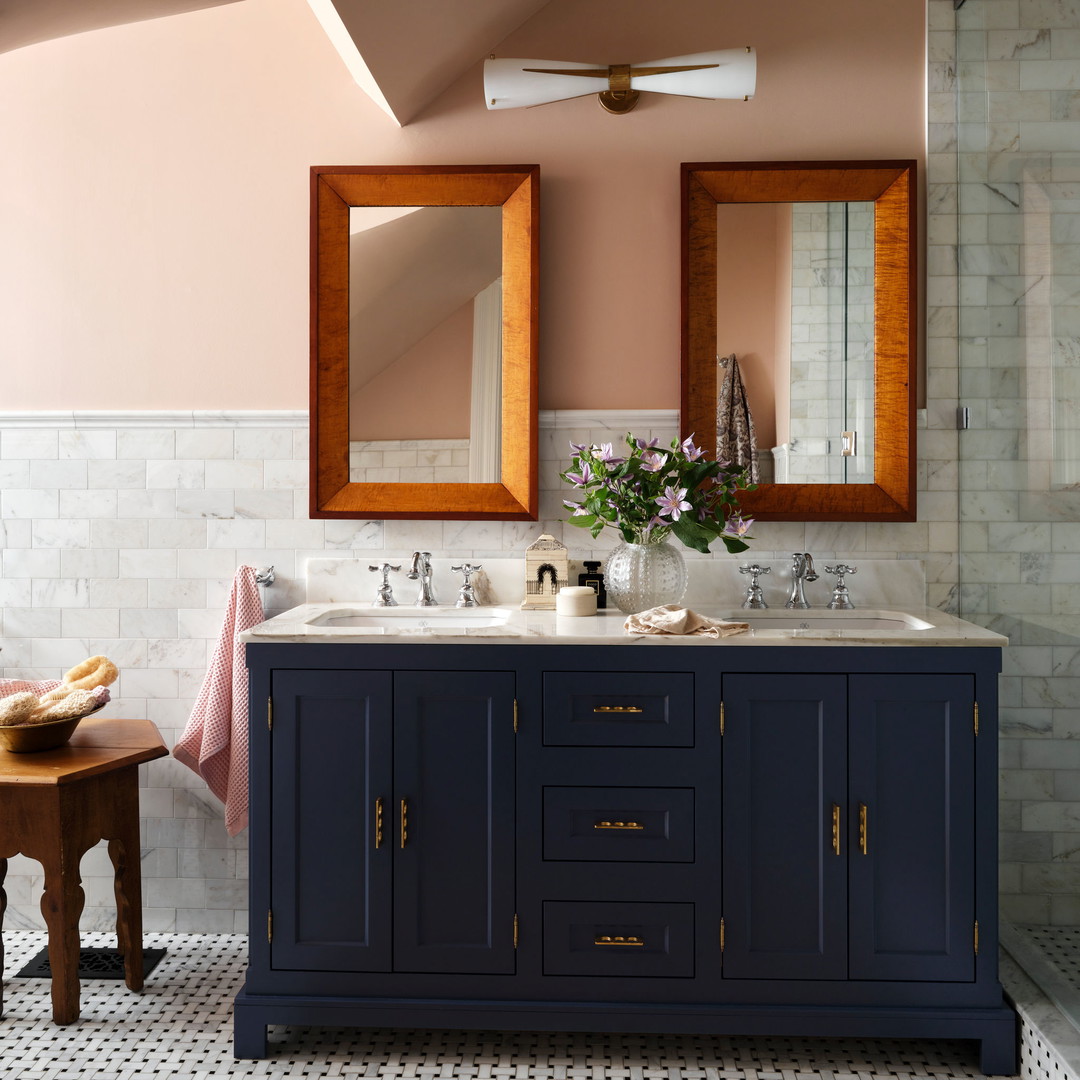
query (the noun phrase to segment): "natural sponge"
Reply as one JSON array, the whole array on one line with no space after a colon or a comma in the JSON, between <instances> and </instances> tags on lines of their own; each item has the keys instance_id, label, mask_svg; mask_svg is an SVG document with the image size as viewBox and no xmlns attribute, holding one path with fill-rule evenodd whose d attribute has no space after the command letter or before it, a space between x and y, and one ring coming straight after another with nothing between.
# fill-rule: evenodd
<instances>
[{"instance_id":1,"label":"natural sponge","mask_svg":"<svg viewBox=\"0 0 1080 1080\"><path fill-rule=\"evenodd\" d=\"M37 695L27 692L21 692L0 699L0 726L7 726L27 723L31 715L39 704Z\"/></svg>"},{"instance_id":2,"label":"natural sponge","mask_svg":"<svg viewBox=\"0 0 1080 1080\"><path fill-rule=\"evenodd\" d=\"M106 657L101 655L91 657L72 668L63 677L63 683L75 689L84 689L89 690L95 687L109 685L118 678L119 672L115 665Z\"/></svg>"}]
</instances>

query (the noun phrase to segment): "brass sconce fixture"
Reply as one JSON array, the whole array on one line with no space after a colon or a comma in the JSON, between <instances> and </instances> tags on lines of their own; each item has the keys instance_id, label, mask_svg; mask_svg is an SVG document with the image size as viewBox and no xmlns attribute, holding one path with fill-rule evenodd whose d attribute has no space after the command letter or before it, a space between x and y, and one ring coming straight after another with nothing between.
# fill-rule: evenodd
<instances>
[{"instance_id":1,"label":"brass sconce fixture","mask_svg":"<svg viewBox=\"0 0 1080 1080\"><path fill-rule=\"evenodd\" d=\"M751 46L740 49L718 50L635 65L619 64L600 66L577 62L489 58L484 65L485 98L489 110L528 107L595 93L604 109L613 113L626 113L634 108L642 91L701 98L750 100L756 87L756 53Z\"/></svg>"}]
</instances>

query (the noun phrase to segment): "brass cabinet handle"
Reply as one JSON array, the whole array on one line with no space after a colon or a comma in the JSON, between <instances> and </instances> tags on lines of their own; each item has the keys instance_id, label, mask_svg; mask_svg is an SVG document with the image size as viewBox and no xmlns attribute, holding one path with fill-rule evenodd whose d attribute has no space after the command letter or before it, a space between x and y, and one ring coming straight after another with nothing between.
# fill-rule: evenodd
<instances>
[{"instance_id":1,"label":"brass cabinet handle","mask_svg":"<svg viewBox=\"0 0 1080 1080\"><path fill-rule=\"evenodd\" d=\"M831 826L832 847L834 854L839 856L841 853L841 810L838 804L832 803Z\"/></svg>"},{"instance_id":2,"label":"brass cabinet handle","mask_svg":"<svg viewBox=\"0 0 1080 1080\"><path fill-rule=\"evenodd\" d=\"M635 821L610 821L604 820L594 823L593 829L598 830L643 830L646 826Z\"/></svg>"},{"instance_id":3,"label":"brass cabinet handle","mask_svg":"<svg viewBox=\"0 0 1080 1080\"><path fill-rule=\"evenodd\" d=\"M403 798L400 801L400 847L404 850L407 840L407 835L408 817L407 819L408 808L407 799Z\"/></svg>"},{"instance_id":4,"label":"brass cabinet handle","mask_svg":"<svg viewBox=\"0 0 1080 1080\"><path fill-rule=\"evenodd\" d=\"M868 854L868 809L866 804L859 802L859 847L860 853L864 855Z\"/></svg>"},{"instance_id":5,"label":"brass cabinet handle","mask_svg":"<svg viewBox=\"0 0 1080 1080\"><path fill-rule=\"evenodd\" d=\"M599 946L644 946L644 940L636 936L621 936L599 935L594 938L594 945Z\"/></svg>"},{"instance_id":6,"label":"brass cabinet handle","mask_svg":"<svg viewBox=\"0 0 1080 1080\"><path fill-rule=\"evenodd\" d=\"M603 705L594 707L593 713L641 713L645 710L636 706L622 706Z\"/></svg>"},{"instance_id":7,"label":"brass cabinet handle","mask_svg":"<svg viewBox=\"0 0 1080 1080\"><path fill-rule=\"evenodd\" d=\"M380 848L383 840L383 799L381 796L376 798L375 803L375 840L374 845L376 849Z\"/></svg>"}]
</instances>

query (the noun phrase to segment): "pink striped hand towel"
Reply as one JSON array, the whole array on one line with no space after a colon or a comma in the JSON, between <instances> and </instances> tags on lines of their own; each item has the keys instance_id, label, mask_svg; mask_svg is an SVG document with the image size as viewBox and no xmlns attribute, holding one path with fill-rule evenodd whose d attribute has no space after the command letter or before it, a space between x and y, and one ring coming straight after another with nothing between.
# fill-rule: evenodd
<instances>
[{"instance_id":1,"label":"pink striped hand towel","mask_svg":"<svg viewBox=\"0 0 1080 1080\"><path fill-rule=\"evenodd\" d=\"M230 836L238 834L248 823L248 688L244 644L238 640L239 634L263 620L263 609L254 566L241 566L236 573L219 640L186 728L173 750L173 755L203 778L215 796L225 804L225 825Z\"/></svg>"}]
</instances>

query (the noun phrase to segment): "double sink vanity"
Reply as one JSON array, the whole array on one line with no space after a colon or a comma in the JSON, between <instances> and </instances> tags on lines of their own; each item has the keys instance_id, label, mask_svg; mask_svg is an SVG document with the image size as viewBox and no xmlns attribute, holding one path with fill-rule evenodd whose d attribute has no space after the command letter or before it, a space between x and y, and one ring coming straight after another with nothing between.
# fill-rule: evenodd
<instances>
[{"instance_id":1,"label":"double sink vanity","mask_svg":"<svg viewBox=\"0 0 1080 1080\"><path fill-rule=\"evenodd\" d=\"M996 719L1002 637L935 610L698 610L751 623L748 633L718 639L627 635L618 611L578 619L506 606L385 609L330 601L307 604L261 624L246 634L251 694L251 963L235 1008L237 1056L265 1056L267 1024L968 1038L981 1041L984 1072L1012 1074L1016 1065L1016 1022L997 981Z\"/></svg>"}]
</instances>

